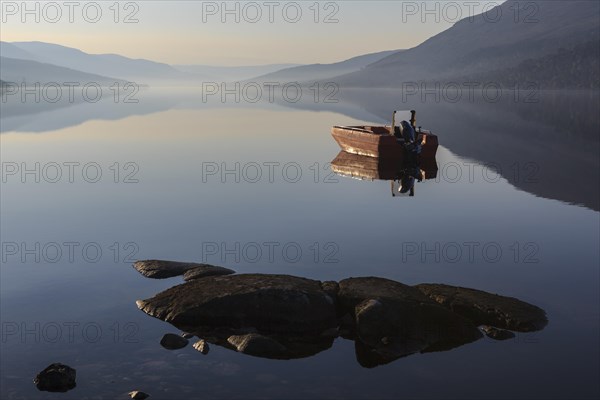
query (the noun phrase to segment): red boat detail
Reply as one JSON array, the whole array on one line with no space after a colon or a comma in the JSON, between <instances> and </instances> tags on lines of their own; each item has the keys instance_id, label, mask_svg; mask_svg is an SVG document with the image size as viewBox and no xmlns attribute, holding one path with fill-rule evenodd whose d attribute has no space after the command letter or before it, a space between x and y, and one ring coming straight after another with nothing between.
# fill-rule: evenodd
<instances>
[{"instance_id":1,"label":"red boat detail","mask_svg":"<svg viewBox=\"0 0 600 400\"><path fill-rule=\"evenodd\" d=\"M343 151L354 154L372 157L402 157L404 153L404 141L394 135L390 134L390 127L382 126L334 126L332 129L332 135ZM437 136L428 131L419 131L417 134L417 140L421 145L421 157L435 157L438 145L438 140Z\"/></svg>"}]
</instances>

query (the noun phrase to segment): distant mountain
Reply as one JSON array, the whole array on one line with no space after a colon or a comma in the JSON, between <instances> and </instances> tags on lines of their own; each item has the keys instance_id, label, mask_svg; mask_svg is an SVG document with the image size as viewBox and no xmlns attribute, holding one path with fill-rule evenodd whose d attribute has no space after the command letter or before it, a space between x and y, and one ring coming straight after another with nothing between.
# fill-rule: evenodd
<instances>
[{"instance_id":1,"label":"distant mountain","mask_svg":"<svg viewBox=\"0 0 600 400\"><path fill-rule=\"evenodd\" d=\"M30 60L45 63L102 76L112 76L142 84L147 83L167 83L171 81L187 81L202 80L202 76L181 71L167 64L141 59L133 59L114 54L89 54L80 50L55 44L40 42L0 42L0 54L7 57Z\"/></svg>"},{"instance_id":2,"label":"distant mountain","mask_svg":"<svg viewBox=\"0 0 600 400\"><path fill-rule=\"evenodd\" d=\"M0 54L5 57L41 62L99 75L113 76L143 84L172 84L176 85L199 84L204 81L227 81L244 80L260 75L271 73L286 68L298 66L300 64L277 64L254 66L229 67L201 65L182 65L174 66L143 59L134 59L114 54L89 54L77 49L51 43L37 42L0 42Z\"/></svg>"},{"instance_id":3,"label":"distant mountain","mask_svg":"<svg viewBox=\"0 0 600 400\"><path fill-rule=\"evenodd\" d=\"M174 67L181 71L185 72L198 74L208 79L215 81L237 81L246 80L261 75L265 75L287 68L296 67L301 64L267 64L269 65L247 66L219 66L197 65L174 65Z\"/></svg>"},{"instance_id":4,"label":"distant mountain","mask_svg":"<svg viewBox=\"0 0 600 400\"><path fill-rule=\"evenodd\" d=\"M37 57L29 52L22 49L11 43L5 42L0 42L0 56L9 58L30 60L41 61Z\"/></svg>"},{"instance_id":5,"label":"distant mountain","mask_svg":"<svg viewBox=\"0 0 600 400\"><path fill-rule=\"evenodd\" d=\"M278 71L253 78L253 80L264 81L272 80L275 81L284 81L288 82L297 81L307 81L327 79L335 76L361 70L363 68L392 54L401 52L395 49L394 51L385 51L358 56L350 59L335 63L327 64L315 64L305 65L287 68Z\"/></svg>"},{"instance_id":6,"label":"distant mountain","mask_svg":"<svg viewBox=\"0 0 600 400\"><path fill-rule=\"evenodd\" d=\"M255 66L228 67L199 65L182 65L174 66L143 59L133 59L114 54L89 54L80 50L56 44L41 42L0 42L0 53L2 57L43 63L100 76L109 76L142 84L157 85L197 85L207 81L267 81L271 80L282 81L312 81L357 71L398 51L386 51L358 56L338 63L302 65L294 64L275 64Z\"/></svg>"},{"instance_id":7,"label":"distant mountain","mask_svg":"<svg viewBox=\"0 0 600 400\"><path fill-rule=\"evenodd\" d=\"M39 83L43 85L50 83L56 83L61 85L68 82L77 82L82 84L92 83L96 83L102 86L108 86L112 85L116 82L122 83L122 80L94 74L87 73L54 65L28 60L16 59L5 57L0 57L0 77L4 84L9 83L14 83L19 85L24 82L28 84Z\"/></svg>"},{"instance_id":8,"label":"distant mountain","mask_svg":"<svg viewBox=\"0 0 600 400\"><path fill-rule=\"evenodd\" d=\"M569 50L588 42L600 40L600 2L587 0L553 1L509 0L486 13L459 21L451 28L431 38L415 48L388 56L360 71L336 77L335 81L341 85L363 87L399 87L403 82L429 80L448 81L458 77L517 67L521 69L528 67L522 63L527 60L537 60L541 62L546 55L557 54L560 48Z\"/></svg>"}]
</instances>

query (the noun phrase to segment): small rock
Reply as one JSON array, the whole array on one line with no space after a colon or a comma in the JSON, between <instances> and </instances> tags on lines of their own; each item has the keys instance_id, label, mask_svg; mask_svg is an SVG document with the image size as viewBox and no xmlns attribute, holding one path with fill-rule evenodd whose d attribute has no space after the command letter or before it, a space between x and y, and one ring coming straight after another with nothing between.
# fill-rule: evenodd
<instances>
[{"instance_id":1,"label":"small rock","mask_svg":"<svg viewBox=\"0 0 600 400\"><path fill-rule=\"evenodd\" d=\"M158 260L144 260L135 262L133 266L136 270L146 277L154 279L163 279L182 275L188 271L197 268L204 268L208 267L213 268L222 268L205 264L186 262L181 262Z\"/></svg>"},{"instance_id":2,"label":"small rock","mask_svg":"<svg viewBox=\"0 0 600 400\"><path fill-rule=\"evenodd\" d=\"M53 363L39 373L37 375L34 379L36 386L40 391L57 392L65 392L76 387L76 370L66 365L59 363Z\"/></svg>"},{"instance_id":3,"label":"small rock","mask_svg":"<svg viewBox=\"0 0 600 400\"><path fill-rule=\"evenodd\" d=\"M169 350L175 350L183 348L188 344L188 340L181 336L174 334L169 333L164 335L160 342L161 346Z\"/></svg>"},{"instance_id":4,"label":"small rock","mask_svg":"<svg viewBox=\"0 0 600 400\"><path fill-rule=\"evenodd\" d=\"M481 327L482 331L489 337L496 340L507 340L515 337L515 334L513 332L506 330L493 327L488 325L485 325Z\"/></svg>"},{"instance_id":5,"label":"small rock","mask_svg":"<svg viewBox=\"0 0 600 400\"><path fill-rule=\"evenodd\" d=\"M207 265L203 265L189 270L184 273L183 277L185 281L190 281L207 277L212 276L219 276L235 274L235 271L227 268L216 266Z\"/></svg>"},{"instance_id":6,"label":"small rock","mask_svg":"<svg viewBox=\"0 0 600 400\"><path fill-rule=\"evenodd\" d=\"M129 392L129 395L132 399L137 400L143 400L151 396L143 392L139 391L131 391L133 392Z\"/></svg>"},{"instance_id":7,"label":"small rock","mask_svg":"<svg viewBox=\"0 0 600 400\"><path fill-rule=\"evenodd\" d=\"M207 342L204 340L202 339L193 344L193 348L205 355L208 354L209 350L209 346Z\"/></svg>"},{"instance_id":8,"label":"small rock","mask_svg":"<svg viewBox=\"0 0 600 400\"><path fill-rule=\"evenodd\" d=\"M281 355L286 353L286 348L274 339L254 333L243 335L232 335L227 340L230 344L236 347L237 351L246 354L261 357L265 357L269 358L281 356Z\"/></svg>"}]
</instances>

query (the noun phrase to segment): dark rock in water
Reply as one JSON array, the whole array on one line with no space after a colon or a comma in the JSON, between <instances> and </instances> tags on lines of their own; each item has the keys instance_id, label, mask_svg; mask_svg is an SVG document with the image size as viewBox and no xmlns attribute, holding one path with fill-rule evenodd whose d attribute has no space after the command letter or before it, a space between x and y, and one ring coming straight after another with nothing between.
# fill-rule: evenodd
<instances>
[{"instance_id":1,"label":"dark rock in water","mask_svg":"<svg viewBox=\"0 0 600 400\"><path fill-rule=\"evenodd\" d=\"M210 276L219 276L226 275L235 274L235 271L227 268L217 266L206 265L198 267L186 271L183 276L184 280L187 281L203 278Z\"/></svg>"},{"instance_id":2,"label":"dark rock in water","mask_svg":"<svg viewBox=\"0 0 600 400\"><path fill-rule=\"evenodd\" d=\"M203 278L193 279L164 291L149 299L137 301L138 308L150 315L168 322L185 331L185 337L197 336L202 339L192 346L205 355L208 351L208 343L221 346L254 356L273 359L290 359L308 357L330 348L337 336L354 341L357 360L362 366L372 368L418 352L444 351L479 339L483 336L477 325L501 326L498 319L509 329L543 326L546 320L543 310L518 300L475 290L441 285L420 285L413 287L387 279L372 277L347 279L338 283L331 281L324 282L286 275L251 274L208 276L203 275L209 268L190 270L187 275L199 274ZM176 349L187 345L187 339L170 333L160 342L164 347ZM511 336L512 332L492 327L484 328L485 334L500 340Z\"/></svg>"},{"instance_id":3,"label":"dark rock in water","mask_svg":"<svg viewBox=\"0 0 600 400\"><path fill-rule=\"evenodd\" d=\"M327 337L336 338L340 335L339 330L339 328L335 327L337 328L332 328L324 331L319 335L322 337Z\"/></svg>"},{"instance_id":4,"label":"dark rock in water","mask_svg":"<svg viewBox=\"0 0 600 400\"><path fill-rule=\"evenodd\" d=\"M354 317L347 313L339 319L339 335L345 339L350 340L354 340L355 338L356 325Z\"/></svg>"},{"instance_id":5,"label":"dark rock in water","mask_svg":"<svg viewBox=\"0 0 600 400\"><path fill-rule=\"evenodd\" d=\"M131 391L133 392L129 392L129 396L133 399L136 400L143 400L149 398L147 397L151 397L149 395L143 392L139 391Z\"/></svg>"},{"instance_id":6,"label":"dark rock in water","mask_svg":"<svg viewBox=\"0 0 600 400\"><path fill-rule=\"evenodd\" d=\"M248 334L232 335L228 337L226 346L235 348L236 351L249 355L263 358L284 360L308 357L316 354L331 347L335 338L331 335L327 337L320 336L297 336L279 335L269 336L256 333L246 333Z\"/></svg>"},{"instance_id":7,"label":"dark rock in water","mask_svg":"<svg viewBox=\"0 0 600 400\"><path fill-rule=\"evenodd\" d=\"M360 341L380 352L398 357L421 351L434 351L445 350L480 339L483 335L472 322L441 307L415 288L387 279L371 277L364 278L352 278L341 281L338 294L339 306L343 313L348 313L355 318L357 336Z\"/></svg>"},{"instance_id":8,"label":"dark rock in water","mask_svg":"<svg viewBox=\"0 0 600 400\"><path fill-rule=\"evenodd\" d=\"M34 379L36 386L40 391L57 392L65 392L76 387L76 370L66 365L58 363L55 363L50 365L38 374Z\"/></svg>"},{"instance_id":9,"label":"dark rock in water","mask_svg":"<svg viewBox=\"0 0 600 400\"><path fill-rule=\"evenodd\" d=\"M271 358L284 358L287 352L287 348L285 346L273 339L256 333L251 333L244 335L232 335L227 340L231 345L235 347L237 351L246 354L260 357Z\"/></svg>"},{"instance_id":10,"label":"dark rock in water","mask_svg":"<svg viewBox=\"0 0 600 400\"><path fill-rule=\"evenodd\" d=\"M141 261L137 261L133 265L134 268L143 275L149 278L156 279L163 279L182 275L188 271L197 268L222 268L206 264L186 262L180 262L157 260L145 260Z\"/></svg>"},{"instance_id":11,"label":"dark rock in water","mask_svg":"<svg viewBox=\"0 0 600 400\"><path fill-rule=\"evenodd\" d=\"M202 339L197 342L193 344L193 348L205 355L208 354L209 350L209 346L207 342L204 340Z\"/></svg>"},{"instance_id":12,"label":"dark rock in water","mask_svg":"<svg viewBox=\"0 0 600 400\"><path fill-rule=\"evenodd\" d=\"M358 336L364 343L374 345L380 344L383 337L387 337L385 333L380 328L385 327L390 324L385 319L384 305L381 301L373 299L365 300L357 305L354 313ZM389 326L390 329L385 330L392 330L393 328Z\"/></svg>"},{"instance_id":13,"label":"dark rock in water","mask_svg":"<svg viewBox=\"0 0 600 400\"><path fill-rule=\"evenodd\" d=\"M284 275L243 274L241 275L213 276L184 283L163 291L150 299L137 301L138 308L150 315L168 322L186 331L201 332L207 328L229 328L238 329L251 327L262 333L279 333L292 335L317 334L338 326L334 301L321 287L319 281Z\"/></svg>"},{"instance_id":14,"label":"dark rock in water","mask_svg":"<svg viewBox=\"0 0 600 400\"><path fill-rule=\"evenodd\" d=\"M339 290L339 285L337 282L333 281L326 281L321 283L321 286L324 292L325 292L335 301L337 301L337 294Z\"/></svg>"},{"instance_id":15,"label":"dark rock in water","mask_svg":"<svg viewBox=\"0 0 600 400\"><path fill-rule=\"evenodd\" d=\"M435 301L454 312L468 318L478 325L490 325L501 328L524 332L540 330L547 324L547 319L544 311L538 307L511 297L507 297L478 290L439 284L420 284L415 287Z\"/></svg>"},{"instance_id":16,"label":"dark rock in water","mask_svg":"<svg viewBox=\"0 0 600 400\"><path fill-rule=\"evenodd\" d=\"M332 331L325 331L323 335L318 335L310 334L302 336L281 334L275 335L265 335L255 332L245 333L241 333L227 337L225 341L217 341L216 344L229 348L234 349L239 352L250 355L263 358L285 360L304 358L312 356L330 348L333 344L336 337L332 335Z\"/></svg>"},{"instance_id":17,"label":"dark rock in water","mask_svg":"<svg viewBox=\"0 0 600 400\"><path fill-rule=\"evenodd\" d=\"M486 336L496 340L506 340L511 339L515 337L515 335L513 332L506 330L493 327L488 325L485 325L481 327L482 331L486 334Z\"/></svg>"},{"instance_id":18,"label":"dark rock in water","mask_svg":"<svg viewBox=\"0 0 600 400\"><path fill-rule=\"evenodd\" d=\"M169 350L175 350L183 348L188 345L188 339L178 335L169 333L164 335L160 342L161 346Z\"/></svg>"},{"instance_id":19,"label":"dark rock in water","mask_svg":"<svg viewBox=\"0 0 600 400\"><path fill-rule=\"evenodd\" d=\"M399 359L410 355L408 352L404 351L402 347L397 344L390 346L380 346L376 348L367 345L359 340L355 340L355 353L358 363L365 368L374 368L378 366L388 364Z\"/></svg>"}]
</instances>

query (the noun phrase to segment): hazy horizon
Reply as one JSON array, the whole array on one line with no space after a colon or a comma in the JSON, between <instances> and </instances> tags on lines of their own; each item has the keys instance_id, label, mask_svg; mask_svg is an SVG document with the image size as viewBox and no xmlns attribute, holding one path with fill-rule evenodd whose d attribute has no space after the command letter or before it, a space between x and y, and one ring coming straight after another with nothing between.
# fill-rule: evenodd
<instances>
[{"instance_id":1,"label":"hazy horizon","mask_svg":"<svg viewBox=\"0 0 600 400\"><path fill-rule=\"evenodd\" d=\"M55 7L33 2L25 8L20 3L3 1L1 10L3 27L2 41L9 42L41 41L76 48L90 54L117 54L132 58L141 58L173 65L195 64L199 65L244 66L252 65L334 63L360 55L382 51L412 48L450 27L459 20L490 9L505 1L435 3L423 6L420 2L396 2L374 1L364 8L364 1L342 2L312 2L272 2L273 6L265 6L268 2L227 2L227 9L222 7L223 2L170 2L167 8L163 1L141 2L121 2L118 9L111 3L101 3L100 9L77 7L70 8L61 2Z\"/></svg>"}]
</instances>

